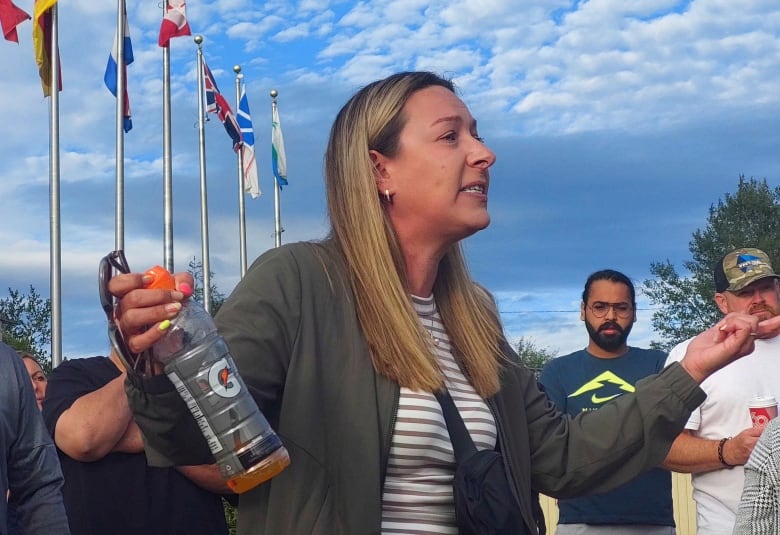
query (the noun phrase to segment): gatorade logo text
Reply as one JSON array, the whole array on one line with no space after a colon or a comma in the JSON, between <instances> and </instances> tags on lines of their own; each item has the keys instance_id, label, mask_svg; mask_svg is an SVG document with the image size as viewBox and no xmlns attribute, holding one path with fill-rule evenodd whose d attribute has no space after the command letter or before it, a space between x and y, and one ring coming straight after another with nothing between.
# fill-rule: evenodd
<instances>
[{"instance_id":1,"label":"gatorade logo text","mask_svg":"<svg viewBox=\"0 0 780 535\"><path fill-rule=\"evenodd\" d=\"M241 390L241 386L235 374L235 371L227 359L223 358L211 365L208 376L209 384L212 390L218 395L222 397L229 398L235 397Z\"/></svg>"}]
</instances>

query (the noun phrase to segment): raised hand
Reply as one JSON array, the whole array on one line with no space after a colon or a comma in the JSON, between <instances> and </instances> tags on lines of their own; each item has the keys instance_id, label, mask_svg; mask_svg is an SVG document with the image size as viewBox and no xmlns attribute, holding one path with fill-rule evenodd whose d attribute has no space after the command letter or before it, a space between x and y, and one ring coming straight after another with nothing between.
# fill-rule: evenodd
<instances>
[{"instance_id":1,"label":"raised hand","mask_svg":"<svg viewBox=\"0 0 780 535\"><path fill-rule=\"evenodd\" d=\"M754 316L738 313L730 313L714 326L695 337L688 346L685 356L680 363L693 378L700 383L713 373L735 360L752 352L754 348L754 340L759 333L767 332L780 327L780 317L767 320L761 324L777 320L777 325L765 325L760 328L758 319Z\"/></svg>"},{"instance_id":2,"label":"raised hand","mask_svg":"<svg viewBox=\"0 0 780 535\"><path fill-rule=\"evenodd\" d=\"M115 322L120 329L129 348L135 352L141 352L149 348L164 335L169 325L167 321L175 317L181 309L181 302L192 294L193 279L190 273L180 273L175 275L177 290L151 289L146 288L151 279L142 273L116 274L109 282L108 289L118 300L115 310Z\"/></svg>"}]
</instances>

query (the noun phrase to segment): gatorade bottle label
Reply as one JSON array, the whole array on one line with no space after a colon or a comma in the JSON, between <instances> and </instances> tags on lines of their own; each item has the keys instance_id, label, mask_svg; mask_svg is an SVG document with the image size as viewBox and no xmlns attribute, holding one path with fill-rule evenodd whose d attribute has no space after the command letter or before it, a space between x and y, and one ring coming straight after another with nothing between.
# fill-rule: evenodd
<instances>
[{"instance_id":1,"label":"gatorade bottle label","mask_svg":"<svg viewBox=\"0 0 780 535\"><path fill-rule=\"evenodd\" d=\"M237 454L238 458L244 470L248 470L257 464L282 446L281 441L275 433L257 442L247 449Z\"/></svg>"},{"instance_id":2,"label":"gatorade bottle label","mask_svg":"<svg viewBox=\"0 0 780 535\"><path fill-rule=\"evenodd\" d=\"M177 374L171 371L166 374L187 406L194 418L209 446L211 453L215 455L223 450L223 447L197 402L194 398L185 384L178 376Z\"/></svg>"}]
</instances>

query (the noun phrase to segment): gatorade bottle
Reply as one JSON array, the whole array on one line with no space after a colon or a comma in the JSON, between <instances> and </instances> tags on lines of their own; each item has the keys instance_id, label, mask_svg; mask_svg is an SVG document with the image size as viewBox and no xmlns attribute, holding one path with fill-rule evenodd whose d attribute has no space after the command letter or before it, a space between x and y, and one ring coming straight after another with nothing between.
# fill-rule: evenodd
<instances>
[{"instance_id":1,"label":"gatorade bottle","mask_svg":"<svg viewBox=\"0 0 780 535\"><path fill-rule=\"evenodd\" d=\"M288 453L251 396L238 372L224 340L218 333L212 318L200 304L190 299L182 303L182 308L163 338L152 347L153 357L164 366L164 370L195 418L229 487L236 493L242 493L279 474L289 463ZM175 289L175 282L171 274L159 265L145 272L154 278L147 288Z\"/></svg>"}]
</instances>

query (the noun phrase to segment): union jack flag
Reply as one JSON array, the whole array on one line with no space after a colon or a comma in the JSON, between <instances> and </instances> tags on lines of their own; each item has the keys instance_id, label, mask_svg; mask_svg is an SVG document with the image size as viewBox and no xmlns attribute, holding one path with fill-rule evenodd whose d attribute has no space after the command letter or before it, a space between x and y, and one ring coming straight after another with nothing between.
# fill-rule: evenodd
<instances>
[{"instance_id":1,"label":"union jack flag","mask_svg":"<svg viewBox=\"0 0 780 535\"><path fill-rule=\"evenodd\" d=\"M220 92L218 88L215 80L210 70L204 60L203 64L204 72L204 81L206 100L206 109L207 113L216 113L223 124L227 133L233 141L233 149L236 153L240 150L242 143L242 136L240 128L232 111L227 101Z\"/></svg>"}]
</instances>

